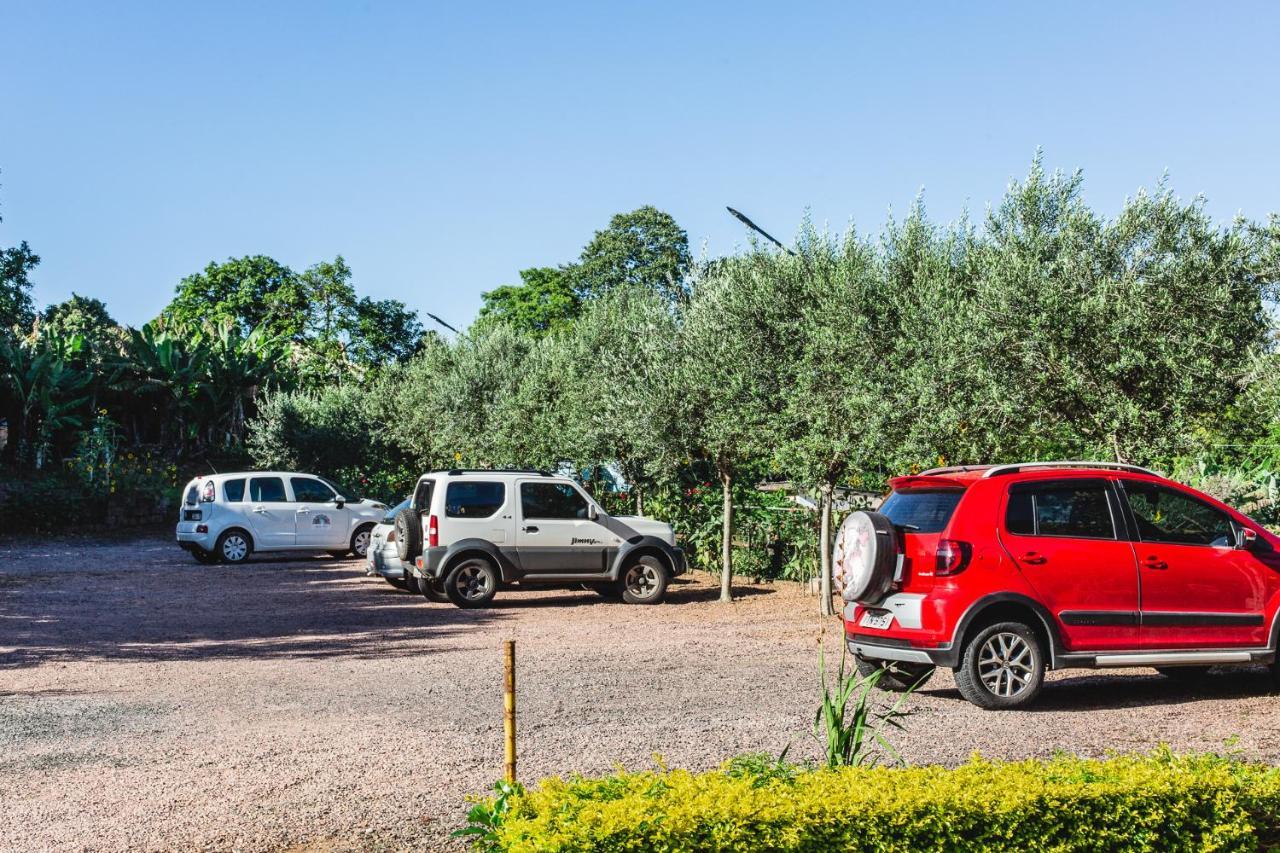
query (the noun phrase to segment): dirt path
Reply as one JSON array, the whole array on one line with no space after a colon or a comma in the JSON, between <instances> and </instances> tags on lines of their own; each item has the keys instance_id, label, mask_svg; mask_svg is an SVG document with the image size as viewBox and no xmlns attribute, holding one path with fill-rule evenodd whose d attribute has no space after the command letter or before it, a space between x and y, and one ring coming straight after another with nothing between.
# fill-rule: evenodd
<instances>
[{"instance_id":1,"label":"dirt path","mask_svg":"<svg viewBox=\"0 0 1280 853\"><path fill-rule=\"evenodd\" d=\"M445 847L464 810L463 795L483 789L501 773L501 639L519 642L521 777L648 766L656 752L670 765L708 769L734 753L792 747L793 758L815 753L806 733L816 701L816 644L823 627L812 601L791 584L741 586L734 606L715 604L717 589L702 575L676 586L668 604L650 609L605 603L589 592L502 593L492 609L468 612L429 603L362 575L360 564L327 559L257 560L243 567L199 567L161 535L138 539L0 542L0 850L244 849L377 850ZM947 674L939 674L913 702L914 714L896 741L912 763L963 761L974 749L995 757L1146 749L1164 741L1182 749L1216 749L1234 735L1245 754L1280 761L1280 699L1260 695L1265 676L1259 671L1217 674L1201 689L1178 687L1148 671L1136 676L1057 673L1034 711L984 714L960 700ZM838 624L827 623L827 640L837 660Z\"/></svg>"}]
</instances>

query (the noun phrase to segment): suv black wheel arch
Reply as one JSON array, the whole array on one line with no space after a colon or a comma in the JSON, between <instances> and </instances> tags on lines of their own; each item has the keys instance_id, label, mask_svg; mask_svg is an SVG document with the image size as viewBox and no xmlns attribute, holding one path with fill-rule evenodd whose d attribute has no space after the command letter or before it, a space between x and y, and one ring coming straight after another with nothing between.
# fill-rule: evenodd
<instances>
[{"instance_id":1,"label":"suv black wheel arch","mask_svg":"<svg viewBox=\"0 0 1280 853\"><path fill-rule=\"evenodd\" d=\"M677 559L672 546L655 536L638 536L622 543L610 566L609 577L613 580L620 580L628 567L642 556L652 556L657 558L666 569L669 580L678 574Z\"/></svg>"},{"instance_id":2,"label":"suv black wheel arch","mask_svg":"<svg viewBox=\"0 0 1280 853\"><path fill-rule=\"evenodd\" d=\"M519 572L516 566L502 551L498 546L488 540L477 538L469 538L456 541L449 546L440 562L439 577L442 581L457 563L470 557L481 557L492 563L497 569L500 579L504 583L509 583L519 577Z\"/></svg>"},{"instance_id":3,"label":"suv black wheel arch","mask_svg":"<svg viewBox=\"0 0 1280 853\"><path fill-rule=\"evenodd\" d=\"M985 596L972 604L961 617L946 660L938 662L953 669L959 666L965 646L974 635L990 625L1005 621L1023 622L1035 631L1047 655L1048 669L1054 669L1064 650L1054 619L1048 609L1029 597L1018 593L1004 592Z\"/></svg>"}]
</instances>

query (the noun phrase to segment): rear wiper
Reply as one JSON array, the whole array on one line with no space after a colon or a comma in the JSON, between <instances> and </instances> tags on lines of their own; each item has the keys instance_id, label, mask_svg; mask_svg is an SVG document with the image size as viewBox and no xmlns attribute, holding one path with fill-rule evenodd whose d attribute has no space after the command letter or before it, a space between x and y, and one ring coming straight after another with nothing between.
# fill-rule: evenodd
<instances>
[{"instance_id":1,"label":"rear wiper","mask_svg":"<svg viewBox=\"0 0 1280 853\"><path fill-rule=\"evenodd\" d=\"M919 531L920 527L917 525L904 523L895 525L897 527L906 530L915 531Z\"/></svg>"}]
</instances>

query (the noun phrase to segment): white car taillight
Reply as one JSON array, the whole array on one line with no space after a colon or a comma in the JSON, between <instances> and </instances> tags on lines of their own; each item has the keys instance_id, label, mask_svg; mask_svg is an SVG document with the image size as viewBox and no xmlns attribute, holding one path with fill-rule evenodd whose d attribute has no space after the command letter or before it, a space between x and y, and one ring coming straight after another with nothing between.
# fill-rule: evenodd
<instances>
[{"instance_id":1,"label":"white car taillight","mask_svg":"<svg viewBox=\"0 0 1280 853\"><path fill-rule=\"evenodd\" d=\"M427 527L427 536L428 546L434 548L439 546L438 520L436 516L430 515Z\"/></svg>"}]
</instances>

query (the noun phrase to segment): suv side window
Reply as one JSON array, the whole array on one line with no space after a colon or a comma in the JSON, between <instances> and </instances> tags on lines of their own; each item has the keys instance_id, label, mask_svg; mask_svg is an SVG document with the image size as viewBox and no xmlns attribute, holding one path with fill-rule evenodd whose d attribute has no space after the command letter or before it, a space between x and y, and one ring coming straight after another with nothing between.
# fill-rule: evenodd
<instances>
[{"instance_id":1,"label":"suv side window","mask_svg":"<svg viewBox=\"0 0 1280 853\"><path fill-rule=\"evenodd\" d=\"M1055 482L1016 484L1011 487L1005 522L1009 532L1017 535L1104 539L1116 539L1116 533L1105 482L1100 481Z\"/></svg>"},{"instance_id":2,"label":"suv side window","mask_svg":"<svg viewBox=\"0 0 1280 853\"><path fill-rule=\"evenodd\" d=\"M240 502L244 499L245 483L245 478L237 478L224 481L223 486L224 498L226 502Z\"/></svg>"},{"instance_id":3,"label":"suv side window","mask_svg":"<svg viewBox=\"0 0 1280 853\"><path fill-rule=\"evenodd\" d=\"M434 481L430 480L421 480L417 485L412 499L411 506L415 509L421 512L426 512L430 510Z\"/></svg>"},{"instance_id":4,"label":"suv side window","mask_svg":"<svg viewBox=\"0 0 1280 853\"><path fill-rule=\"evenodd\" d=\"M279 477L252 477L249 482L250 499L254 502L261 503L281 503L288 502L284 487L283 479Z\"/></svg>"},{"instance_id":5,"label":"suv side window","mask_svg":"<svg viewBox=\"0 0 1280 853\"><path fill-rule=\"evenodd\" d=\"M315 479L302 477L291 477L290 481L296 502L321 503L333 501L337 494L325 484Z\"/></svg>"},{"instance_id":6,"label":"suv side window","mask_svg":"<svg viewBox=\"0 0 1280 853\"><path fill-rule=\"evenodd\" d=\"M449 483L446 493L446 516L453 518L483 518L495 515L505 502L505 484L500 482L453 482Z\"/></svg>"},{"instance_id":7,"label":"suv side window","mask_svg":"<svg viewBox=\"0 0 1280 853\"><path fill-rule=\"evenodd\" d=\"M1141 541L1148 542L1226 547L1235 543L1235 530L1228 515L1181 491L1151 483L1125 480L1124 485L1127 501L1135 517Z\"/></svg>"},{"instance_id":8,"label":"suv side window","mask_svg":"<svg viewBox=\"0 0 1280 853\"><path fill-rule=\"evenodd\" d=\"M526 519L586 519L588 515L588 503L574 487L564 483L522 483L520 488L522 517Z\"/></svg>"}]
</instances>

